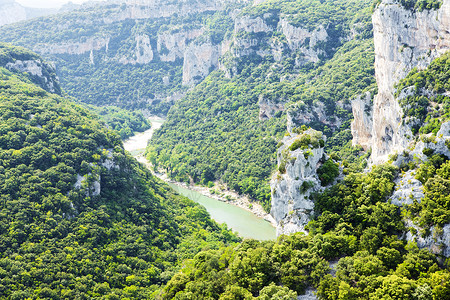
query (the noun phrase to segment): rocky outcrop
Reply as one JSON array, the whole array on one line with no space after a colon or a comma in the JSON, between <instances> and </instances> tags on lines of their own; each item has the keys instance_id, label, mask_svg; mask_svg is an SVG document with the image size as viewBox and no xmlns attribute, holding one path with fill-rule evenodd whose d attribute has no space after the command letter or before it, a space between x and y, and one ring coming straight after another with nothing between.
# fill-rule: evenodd
<instances>
[{"instance_id":1,"label":"rocky outcrop","mask_svg":"<svg viewBox=\"0 0 450 300\"><path fill-rule=\"evenodd\" d=\"M278 171L273 176L270 183L272 200L271 213L277 223L277 235L294 233L295 232L306 232L305 227L314 212L314 203L310 198L311 194L321 189L321 185L316 170L319 167L324 156L324 148L323 148L325 137L320 132L310 129L300 134L295 134L286 137L281 141L283 145L279 149L277 154L278 166Z\"/></svg>"},{"instance_id":2,"label":"rocky outcrop","mask_svg":"<svg viewBox=\"0 0 450 300\"><path fill-rule=\"evenodd\" d=\"M40 86L44 89L52 93L60 93L61 91L54 67L46 63L39 60L15 60L14 62L10 62L5 65L6 68L12 71L22 73L26 73L32 81Z\"/></svg>"},{"instance_id":3,"label":"rocky outcrop","mask_svg":"<svg viewBox=\"0 0 450 300\"><path fill-rule=\"evenodd\" d=\"M366 151L371 147L372 137L373 112L372 111L372 96L369 91L365 93L358 96L351 101L352 110L354 118L351 124L351 130L353 137L353 146L358 145L362 146Z\"/></svg>"},{"instance_id":4,"label":"rocky outcrop","mask_svg":"<svg viewBox=\"0 0 450 300\"><path fill-rule=\"evenodd\" d=\"M300 101L293 105L289 106L287 112L287 128L289 132L292 132L292 129L301 125L305 124L309 124L313 122L320 122L332 128L337 128L341 125L342 121L338 118L334 116L332 117L327 115L325 110L326 108L324 103L319 101L315 101L312 105L307 106L307 105Z\"/></svg>"},{"instance_id":5,"label":"rocky outcrop","mask_svg":"<svg viewBox=\"0 0 450 300\"><path fill-rule=\"evenodd\" d=\"M275 102L270 99L265 98L261 95L259 98L258 104L260 109L259 116L259 120L264 120L271 119L276 113L285 111L285 104L282 102Z\"/></svg>"},{"instance_id":6,"label":"rocky outcrop","mask_svg":"<svg viewBox=\"0 0 450 300\"><path fill-rule=\"evenodd\" d=\"M204 29L202 27L197 29L189 30L189 31L165 32L158 34L157 41L157 49L161 61L168 61L173 62L178 59L183 59L184 55L189 43L198 37L203 33Z\"/></svg>"},{"instance_id":7,"label":"rocky outcrop","mask_svg":"<svg viewBox=\"0 0 450 300\"><path fill-rule=\"evenodd\" d=\"M441 229L433 225L429 230L430 234L424 234L424 230L407 218L404 221L407 228L411 228L405 234L405 238L409 241L415 241L419 248L426 248L436 254L440 254L446 257L450 257L450 224L445 224ZM441 154L450 157L450 150L446 145L450 139L450 122L446 122L442 124L436 136L431 135L424 135L411 152L404 151L403 153L397 155L393 164L399 166L412 160L419 161L425 161L429 158L423 153L425 149L431 149L432 153ZM399 206L411 205L415 200L420 203L425 196L423 184L415 178L416 172L414 169L401 174L395 181L396 188L389 200L392 204Z\"/></svg>"},{"instance_id":8,"label":"rocky outcrop","mask_svg":"<svg viewBox=\"0 0 450 300\"><path fill-rule=\"evenodd\" d=\"M431 61L450 49L450 0L443 0L443 4L439 10L414 11L406 9L396 0L383 0L376 9L373 15L376 78L378 86L378 94L374 100L372 138L372 159L374 163L386 161L388 154L394 151L400 151L406 148L409 142L407 129L402 128L402 111L397 100L394 96L394 85L407 75L414 67L422 69L428 66Z\"/></svg>"},{"instance_id":9,"label":"rocky outcrop","mask_svg":"<svg viewBox=\"0 0 450 300\"><path fill-rule=\"evenodd\" d=\"M400 206L412 204L414 200L419 201L419 202L423 199L424 195L423 188L423 184L419 180L415 179L416 172L414 170L410 170L400 175L400 177L395 180L396 187L394 192L390 199L391 203Z\"/></svg>"},{"instance_id":10,"label":"rocky outcrop","mask_svg":"<svg viewBox=\"0 0 450 300\"><path fill-rule=\"evenodd\" d=\"M150 37L147 35L143 34L141 35L137 35L135 39L136 41L136 63L140 64L144 64L148 63L153 60L154 55L151 44L150 43Z\"/></svg>"},{"instance_id":11,"label":"rocky outcrop","mask_svg":"<svg viewBox=\"0 0 450 300\"><path fill-rule=\"evenodd\" d=\"M235 18L235 35L233 49L233 56L238 57L256 55L262 57L273 56L274 60L278 62L282 60L288 53L296 58L296 65L301 66L308 62L318 62L321 56L327 55L323 47L318 47L319 43L323 43L327 41L329 37L327 31L323 25L311 30L306 29L292 25L287 19L281 18L273 13L266 13L264 16L252 17L246 15ZM282 32L282 35L271 36L274 31Z\"/></svg>"},{"instance_id":12,"label":"rocky outcrop","mask_svg":"<svg viewBox=\"0 0 450 300\"><path fill-rule=\"evenodd\" d=\"M119 58L119 62L123 64L146 64L150 62L154 59L154 54L150 40L150 36L143 34L139 34L135 36L136 47L135 47L134 56L130 58L125 57ZM92 54L92 49L91 52Z\"/></svg>"},{"instance_id":13,"label":"rocky outcrop","mask_svg":"<svg viewBox=\"0 0 450 300\"><path fill-rule=\"evenodd\" d=\"M108 15L103 18L104 23L108 24L129 19L136 19L159 18L163 17L166 18L175 15L182 16L209 11L215 11L219 9L223 6L224 1L202 0L180 0L176 1L158 0L127 0L124 6L119 5Z\"/></svg>"},{"instance_id":14,"label":"rocky outcrop","mask_svg":"<svg viewBox=\"0 0 450 300\"><path fill-rule=\"evenodd\" d=\"M206 44L200 44L202 45L193 44L187 49L184 55L183 74L183 85L192 85L201 82L211 71L211 69L217 68L219 63L219 57L220 55L218 47L209 43Z\"/></svg>"},{"instance_id":15,"label":"rocky outcrop","mask_svg":"<svg viewBox=\"0 0 450 300\"><path fill-rule=\"evenodd\" d=\"M96 51L98 50L105 49L107 52L110 39L109 37L91 37L84 41L77 41L67 42L59 44L39 44L34 47L33 50L41 54L76 54L78 55L90 52L94 50Z\"/></svg>"},{"instance_id":16,"label":"rocky outcrop","mask_svg":"<svg viewBox=\"0 0 450 300\"><path fill-rule=\"evenodd\" d=\"M298 51L302 54L301 61L297 61L297 64L300 65L306 62L319 62L319 55L324 55L326 54L324 50L319 48L315 50L315 46L320 42L325 42L328 38L328 34L323 25L311 31L300 27L296 27L290 24L288 20L281 19L279 23L282 32L285 36L290 50L293 51Z\"/></svg>"},{"instance_id":17,"label":"rocky outcrop","mask_svg":"<svg viewBox=\"0 0 450 300\"><path fill-rule=\"evenodd\" d=\"M274 30L274 28L266 23L264 19L260 17L253 18L247 15L245 15L240 17L236 18L235 23L235 33L239 33L241 31L249 33L270 32Z\"/></svg>"},{"instance_id":18,"label":"rocky outcrop","mask_svg":"<svg viewBox=\"0 0 450 300\"><path fill-rule=\"evenodd\" d=\"M200 82L215 69L219 67L219 59L224 53L228 51L230 45L229 41L225 41L218 45L215 45L209 41L204 43L193 43L189 45L184 54L183 71L183 79L182 81L183 85L190 86Z\"/></svg>"},{"instance_id":19,"label":"rocky outcrop","mask_svg":"<svg viewBox=\"0 0 450 300\"><path fill-rule=\"evenodd\" d=\"M450 224L447 224L441 228L438 229L436 226L432 226L430 229L431 234L424 236L421 233L421 228L416 225L411 221L407 220L405 225L410 228L405 237L407 241L415 241L420 249L427 248L433 253L442 255L446 257L450 257Z\"/></svg>"}]
</instances>

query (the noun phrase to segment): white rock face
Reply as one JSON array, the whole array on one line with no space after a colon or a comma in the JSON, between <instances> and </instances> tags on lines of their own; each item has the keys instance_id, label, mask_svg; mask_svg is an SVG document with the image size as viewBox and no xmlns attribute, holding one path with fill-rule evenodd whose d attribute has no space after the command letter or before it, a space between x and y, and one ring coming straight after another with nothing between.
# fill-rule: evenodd
<instances>
[{"instance_id":1,"label":"white rock face","mask_svg":"<svg viewBox=\"0 0 450 300\"><path fill-rule=\"evenodd\" d=\"M6 68L16 70L20 72L26 72L31 74L31 75L43 77L43 72L41 64L37 61L33 60L28 60L24 61L20 60L17 60L13 63L8 63L6 64Z\"/></svg>"},{"instance_id":2,"label":"white rock face","mask_svg":"<svg viewBox=\"0 0 450 300\"><path fill-rule=\"evenodd\" d=\"M249 16L246 15L235 19L235 33L242 31L250 33L269 32L273 31L275 29L270 26L266 24L264 20L260 17L253 18Z\"/></svg>"},{"instance_id":3,"label":"white rock face","mask_svg":"<svg viewBox=\"0 0 450 300\"><path fill-rule=\"evenodd\" d=\"M353 146L357 145L361 145L366 151L371 147L372 137L371 133L372 129L373 120L372 103L372 98L370 92L366 92L366 93L357 97L351 101L352 110L354 118L351 124L351 130L353 138L352 142Z\"/></svg>"},{"instance_id":4,"label":"white rock face","mask_svg":"<svg viewBox=\"0 0 450 300\"><path fill-rule=\"evenodd\" d=\"M416 144L414 150L409 154L422 160L427 160L427 157L423 154L423 150L427 148L431 149L437 154L441 154L446 156L450 158L450 151L446 144L446 140L450 140L450 121L442 124L440 129L433 140L429 142L425 142L421 140ZM424 137L429 137L433 134L427 134L429 135L424 135Z\"/></svg>"},{"instance_id":5,"label":"white rock face","mask_svg":"<svg viewBox=\"0 0 450 300\"><path fill-rule=\"evenodd\" d=\"M315 293L316 293L316 289L309 288L307 288L304 295L299 295L297 298L297 300L316 300L318 299Z\"/></svg>"},{"instance_id":6,"label":"white rock face","mask_svg":"<svg viewBox=\"0 0 450 300\"><path fill-rule=\"evenodd\" d=\"M83 54L94 50L98 50L105 49L107 52L110 39L109 37L92 37L83 42L67 42L59 44L39 44L33 48L34 51L43 54Z\"/></svg>"},{"instance_id":7,"label":"white rock face","mask_svg":"<svg viewBox=\"0 0 450 300\"><path fill-rule=\"evenodd\" d=\"M101 183L100 185L101 176L97 174L98 175L93 175L92 173L88 173L87 175L82 176L79 174L77 174L77 180L75 184L74 183L74 188L78 189L82 189L86 191L85 192L86 196L96 196L100 195L101 191ZM88 178L93 176L95 176L95 179L90 186L82 186L85 184L83 184Z\"/></svg>"},{"instance_id":8,"label":"white rock face","mask_svg":"<svg viewBox=\"0 0 450 300\"><path fill-rule=\"evenodd\" d=\"M392 196L390 197L391 203L400 206L412 204L415 199L419 202L423 199L424 195L423 188L423 184L419 180L415 179L415 173L414 169L404 173L399 178L395 180L396 187L394 192Z\"/></svg>"},{"instance_id":9,"label":"white rock face","mask_svg":"<svg viewBox=\"0 0 450 300\"><path fill-rule=\"evenodd\" d=\"M166 32L158 34L157 41L157 49L161 61L173 62L177 59L182 59L189 43L203 33L204 29L200 28L187 31L183 30L175 33Z\"/></svg>"},{"instance_id":10,"label":"white rock face","mask_svg":"<svg viewBox=\"0 0 450 300\"><path fill-rule=\"evenodd\" d=\"M54 72L54 68L52 66L37 60L27 60L23 61L21 60L17 60L6 64L6 68L13 71L17 71L22 73L26 72L34 76L40 77L44 82L44 84L40 86L48 91L54 93L59 85L56 77L48 76L46 73L44 76L44 68L45 68Z\"/></svg>"},{"instance_id":11,"label":"white rock face","mask_svg":"<svg viewBox=\"0 0 450 300\"><path fill-rule=\"evenodd\" d=\"M169 17L175 14L182 16L208 11L214 11L220 9L225 1L219 0L220 1L206 0L183 0L174 2L170 2L166 0L128 0L126 1L118 1L116 3L125 2L126 6L123 8L119 6L114 13L103 18L103 22L108 24L128 19L139 19Z\"/></svg>"},{"instance_id":12,"label":"white rock face","mask_svg":"<svg viewBox=\"0 0 450 300\"><path fill-rule=\"evenodd\" d=\"M325 54L325 52L321 49L314 50L314 48L318 42L322 42L328 40L328 34L324 27L320 26L312 31L308 31L308 30L300 27L296 27L290 24L288 20L281 19L278 26L280 26L282 31L286 38L289 48L293 51L300 51L304 55L303 60L310 62L319 62L319 54Z\"/></svg>"},{"instance_id":13,"label":"white rock face","mask_svg":"<svg viewBox=\"0 0 450 300\"><path fill-rule=\"evenodd\" d=\"M152 47L150 43L150 37L147 35L137 35L135 39L136 39L136 63L140 64L144 64L148 63L153 60L154 55L153 52Z\"/></svg>"},{"instance_id":14,"label":"white rock face","mask_svg":"<svg viewBox=\"0 0 450 300\"><path fill-rule=\"evenodd\" d=\"M258 104L260 108L259 118L260 120L264 120L272 118L277 112L283 111L285 110L285 106L283 102L277 103L276 103L269 99L263 98L265 97L260 96L259 99Z\"/></svg>"},{"instance_id":15,"label":"white rock face","mask_svg":"<svg viewBox=\"0 0 450 300\"><path fill-rule=\"evenodd\" d=\"M272 199L271 214L277 222L277 235L299 232L306 232L305 227L314 211L314 202L309 199L311 193L321 189L321 184L316 172L321 160L324 155L324 150L322 147L311 149L302 150L300 148L294 151L290 151L289 148L295 140L306 134L318 136L321 140L326 138L319 132L310 129L303 134L286 137L282 140L283 144L279 149L277 154L278 162L278 166L285 163L286 173L276 172L270 181Z\"/></svg>"},{"instance_id":16,"label":"white rock face","mask_svg":"<svg viewBox=\"0 0 450 300\"><path fill-rule=\"evenodd\" d=\"M298 125L304 124L308 124L314 121L318 121L330 127L339 127L342 121L338 118L331 118L326 114L325 109L325 104L319 101L315 101L312 106L307 106L302 103L298 102L294 105L288 108L287 117L287 128L290 133L294 127L298 127Z\"/></svg>"},{"instance_id":17,"label":"white rock face","mask_svg":"<svg viewBox=\"0 0 450 300\"><path fill-rule=\"evenodd\" d=\"M414 228L418 233L413 235L410 231L406 233L406 239L409 241L416 241L419 248L425 248L429 249L432 253L444 255L446 257L450 257L450 224L446 224L441 230L436 230L436 226L432 226L430 230L432 234L426 237L422 237L420 233L420 228L411 221L407 219L406 226Z\"/></svg>"},{"instance_id":18,"label":"white rock face","mask_svg":"<svg viewBox=\"0 0 450 300\"><path fill-rule=\"evenodd\" d=\"M441 254L447 257L450 257L450 224L446 224L441 230L432 225L431 230L431 235L424 237L420 236L421 228L408 219L405 222L406 227L413 227L418 234L414 234L408 231L405 236L408 241L416 241L419 248L426 248L436 254ZM414 200L421 202L424 197L423 185L419 180L415 179L416 170L411 170L402 174L399 178L395 180L396 186L395 190L390 199L391 203L400 206L412 204ZM424 162L429 158L423 154L423 150L427 148L434 150L434 153L443 154L450 158L450 151L446 145L446 141L450 140L450 122L446 122L441 125L441 128L436 135L436 137L429 142L419 141L413 150L409 153L409 157L413 157ZM406 158L401 154L393 164L399 166ZM431 134L427 136L432 137Z\"/></svg>"},{"instance_id":19,"label":"white rock face","mask_svg":"<svg viewBox=\"0 0 450 300\"><path fill-rule=\"evenodd\" d=\"M400 151L407 147L408 141L406 137L408 133L402 127L402 112L398 102L394 97L394 85L407 75L414 67L422 69L428 66L431 61L450 49L450 0L443 0L443 4L439 10L416 12L404 9L396 0L383 0L373 15L376 78L378 86L378 94L374 101L372 159L374 163L379 163L387 160L388 154L395 150Z\"/></svg>"},{"instance_id":20,"label":"white rock face","mask_svg":"<svg viewBox=\"0 0 450 300\"><path fill-rule=\"evenodd\" d=\"M182 84L188 86L198 83L211 73L211 71L219 67L219 58L230 49L230 41L223 41L220 45L215 45L210 42L200 43L202 44L195 43L191 43L186 50L184 54L183 71L183 77Z\"/></svg>"}]
</instances>

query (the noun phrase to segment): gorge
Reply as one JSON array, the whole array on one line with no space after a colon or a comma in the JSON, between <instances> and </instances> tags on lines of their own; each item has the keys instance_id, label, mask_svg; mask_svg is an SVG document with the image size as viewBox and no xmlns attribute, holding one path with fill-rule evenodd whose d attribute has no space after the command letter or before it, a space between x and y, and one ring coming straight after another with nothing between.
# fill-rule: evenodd
<instances>
[{"instance_id":1,"label":"gorge","mask_svg":"<svg viewBox=\"0 0 450 300\"><path fill-rule=\"evenodd\" d=\"M56 14L0 26L0 298L11 299L337 299L447 299L450 294L450 103L449 0L268 0L264 1L156 0L113 0L74 6ZM275 220L276 230L263 220L253 223L251 214L225 202L233 202ZM187 187L226 201L220 202L179 187Z\"/></svg>"}]
</instances>

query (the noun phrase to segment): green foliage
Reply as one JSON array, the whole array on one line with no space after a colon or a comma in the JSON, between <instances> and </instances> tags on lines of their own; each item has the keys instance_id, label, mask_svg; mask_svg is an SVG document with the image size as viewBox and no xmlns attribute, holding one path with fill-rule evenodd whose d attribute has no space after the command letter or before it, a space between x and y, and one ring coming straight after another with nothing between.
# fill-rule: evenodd
<instances>
[{"instance_id":1,"label":"green foliage","mask_svg":"<svg viewBox=\"0 0 450 300\"><path fill-rule=\"evenodd\" d=\"M333 182L335 178L339 175L339 165L336 163L330 158L323 165L317 169L317 173L321 182L323 186L325 186Z\"/></svg>"},{"instance_id":2,"label":"green foliage","mask_svg":"<svg viewBox=\"0 0 450 300\"><path fill-rule=\"evenodd\" d=\"M289 150L292 151L299 149L305 150L310 148L314 149L325 146L324 145L324 141L323 141L321 133L312 131L313 132L308 132L301 135L289 146Z\"/></svg>"},{"instance_id":3,"label":"green foliage","mask_svg":"<svg viewBox=\"0 0 450 300\"><path fill-rule=\"evenodd\" d=\"M147 151L149 156L154 156L156 168L164 168L171 177L179 181L189 182L189 177L200 184L207 176L207 181L218 180L224 182L231 188L260 201L269 211L270 203L270 190L267 181L276 163L276 150L277 142L284 132L284 117L276 118L266 121L259 121L258 116L257 96L253 91L258 88L251 78L245 76L248 80L247 84L239 84L245 77L236 77L228 80L222 73L214 72L182 100L176 103L168 114L167 120L155 134ZM254 74L264 71L266 65L255 68Z\"/></svg>"},{"instance_id":4,"label":"green foliage","mask_svg":"<svg viewBox=\"0 0 450 300\"><path fill-rule=\"evenodd\" d=\"M130 111L119 108L120 107L110 106L102 107L88 106L88 110L89 109L96 113L105 124L111 129L117 131L121 139L123 140L134 135L137 132L142 132L150 128L150 122L143 116L142 112L136 111Z\"/></svg>"},{"instance_id":5,"label":"green foliage","mask_svg":"<svg viewBox=\"0 0 450 300\"><path fill-rule=\"evenodd\" d=\"M148 298L180 268L179 262L194 256L201 249L227 246L239 240L225 227L221 227L211 220L205 209L178 195L125 153L119 136L106 128L87 110L55 94L51 94L0 67L0 289L2 297L14 299L26 298Z\"/></svg>"},{"instance_id":6,"label":"green foliage","mask_svg":"<svg viewBox=\"0 0 450 300\"><path fill-rule=\"evenodd\" d=\"M450 97L444 93L450 90L450 52L447 53L436 59L424 70L419 72L415 69L404 79L396 86L397 90L397 96L408 87L413 87L414 94L401 99L399 102L404 114L403 118L406 118L408 123L412 122L412 130L414 134L418 133L425 134L433 132L435 134L439 131L441 123L450 118ZM431 92L433 96L429 97L425 91Z\"/></svg>"},{"instance_id":7,"label":"green foliage","mask_svg":"<svg viewBox=\"0 0 450 300\"><path fill-rule=\"evenodd\" d=\"M350 226L352 234L365 241L376 239L384 235L388 235L395 234L403 229L403 225L396 206L385 202L387 198L393 191L394 185L393 180L396 175L397 169L390 165L381 165L374 167L370 173L364 174L351 173L344 178L344 181L333 186L328 189L322 194L316 196L316 209L323 214L308 225L310 229L315 232L328 232L334 230L338 231L343 226ZM375 234L371 228L378 228ZM376 247L371 248L373 251Z\"/></svg>"},{"instance_id":8,"label":"green foliage","mask_svg":"<svg viewBox=\"0 0 450 300\"><path fill-rule=\"evenodd\" d=\"M442 0L400 0L400 4L406 9L412 9L420 11L427 10L436 10L440 8L442 4Z\"/></svg>"},{"instance_id":9,"label":"green foliage","mask_svg":"<svg viewBox=\"0 0 450 300\"><path fill-rule=\"evenodd\" d=\"M337 48L332 58L314 66L296 67L292 57L288 57L280 63L275 63L270 57L257 60L254 56L235 60L234 76L229 80L222 72L214 72L184 98L173 106L162 129L156 133L147 152L157 167L166 169L170 177L180 181L188 182L192 177L195 182L201 182L201 174L211 168L212 178L226 183L229 187L262 202L266 210L270 210L270 190L268 184L268 179L275 168L277 143L285 130L285 114L280 112L270 119L263 121L258 120L258 101L262 99L277 103L285 103L290 111L297 111L301 114L301 107L310 110L323 103L328 120L342 119L342 128L329 128L317 118L307 124L295 124L299 127L306 125L318 130L327 130L326 135L338 135L340 131L350 127L352 113L336 103L351 97L375 86L373 42L370 35L353 39ZM350 2L361 9L361 18L355 18L362 24L370 23L370 16L367 2ZM304 9L309 9L309 5L329 7L333 1L314 2L298 1ZM268 6L288 5L278 1L268 1ZM294 79L281 81L273 76L275 74ZM351 140L351 134L345 136L345 144ZM242 13L252 15L251 10ZM285 167L281 166L280 172L284 172ZM256 11L261 6L255 6Z\"/></svg>"},{"instance_id":10,"label":"green foliage","mask_svg":"<svg viewBox=\"0 0 450 300\"><path fill-rule=\"evenodd\" d=\"M0 40L35 49L39 49L47 59L55 63L63 89L71 96L85 103L99 106L112 105L128 109L148 109L155 113L165 114L173 103L165 99L177 92L183 92L182 77L183 57L164 60L164 50L168 51L164 44L158 49L158 35L187 32L206 26L203 38L210 39L217 43L222 41L230 23L230 18L223 15L216 15L210 11L182 16L175 14L171 16L140 19L129 19L121 20L117 16L126 13L122 9L132 10L132 5L109 4L87 7L81 10L54 15L6 26L0 29ZM138 61L138 53L143 50L137 46L136 36L148 36L153 54L153 61ZM47 51L47 49L66 47L70 45L78 49L107 42L107 47L94 48L91 61L91 51L60 54L61 51Z\"/></svg>"},{"instance_id":11,"label":"green foliage","mask_svg":"<svg viewBox=\"0 0 450 300\"><path fill-rule=\"evenodd\" d=\"M20 78L21 80L39 85L42 88L53 93L61 94L61 89L57 81L54 68L45 62L36 54L24 48L5 43L0 43L0 66L6 67L9 64L14 64L19 61L22 62L26 62L33 61L34 65L40 69L40 75L29 72L23 73L19 70L15 68L10 68L10 71ZM48 85L51 81L52 88L50 89ZM6 70L1 71L5 72Z\"/></svg>"},{"instance_id":12,"label":"green foliage","mask_svg":"<svg viewBox=\"0 0 450 300\"><path fill-rule=\"evenodd\" d=\"M172 278L164 289L163 299L182 299L186 297L222 299L232 299L233 293L239 294L238 299L253 299L253 297L260 297L257 299L295 299L296 293L303 293L305 287L317 284L320 277L328 271L328 264L314 251L315 241L301 234L280 237L277 242L260 242L252 240L245 240L236 249L227 248L199 253L194 259L188 262L183 270Z\"/></svg>"},{"instance_id":13,"label":"green foliage","mask_svg":"<svg viewBox=\"0 0 450 300\"><path fill-rule=\"evenodd\" d=\"M450 161L445 157L439 155L435 155L426 162L421 164L416 174L416 178L424 184L424 190L425 196L420 203L414 203L409 208L416 218L415 219L422 228L429 228L434 225L442 226L450 222Z\"/></svg>"}]
</instances>

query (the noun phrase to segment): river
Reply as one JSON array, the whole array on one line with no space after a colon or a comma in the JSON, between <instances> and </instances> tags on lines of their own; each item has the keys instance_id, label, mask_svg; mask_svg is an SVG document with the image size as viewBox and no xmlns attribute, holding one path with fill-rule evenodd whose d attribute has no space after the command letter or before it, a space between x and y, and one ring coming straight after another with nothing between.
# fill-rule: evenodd
<instances>
[{"instance_id":1,"label":"river","mask_svg":"<svg viewBox=\"0 0 450 300\"><path fill-rule=\"evenodd\" d=\"M226 223L229 228L238 233L239 236L246 238L252 238L260 240L272 240L276 239L276 230L269 222L240 207L206 196L196 191L171 183L168 184L179 193L204 206L214 220L220 223ZM124 148L128 151L140 161L146 160L142 155L147 145L148 140L152 137L154 130L160 128L164 120L160 118L150 118L152 128L144 132L140 133L124 141Z\"/></svg>"}]
</instances>

